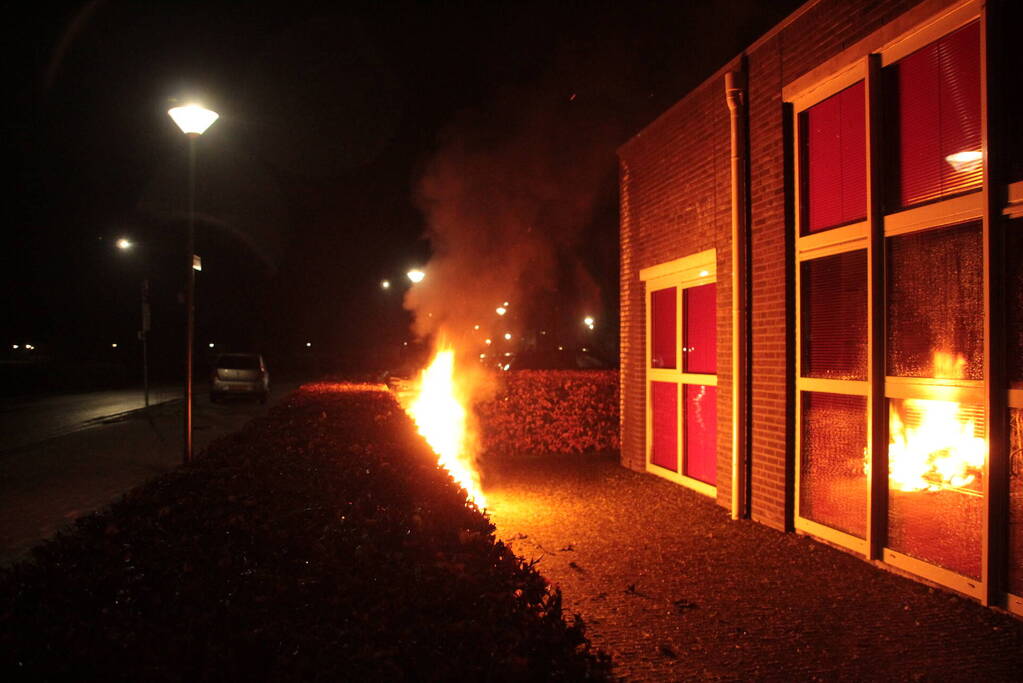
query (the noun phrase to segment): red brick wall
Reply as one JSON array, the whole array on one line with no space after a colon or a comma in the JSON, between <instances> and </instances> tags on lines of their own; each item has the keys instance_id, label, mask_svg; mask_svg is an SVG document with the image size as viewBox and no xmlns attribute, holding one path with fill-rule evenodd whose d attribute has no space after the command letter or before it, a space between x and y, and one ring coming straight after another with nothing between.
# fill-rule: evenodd
<instances>
[{"instance_id":1,"label":"red brick wall","mask_svg":"<svg viewBox=\"0 0 1023 683\"><path fill-rule=\"evenodd\" d=\"M640 269L716 247L717 251L718 363L718 500L728 506L730 498L731 387L730 358L731 333L730 324L731 273L729 245L730 235L730 180L729 121L722 77L703 85L687 99L689 116L664 118L657 121L632 142L632 154L623 157L621 175L621 289L622 465L641 471L645 466L645 315L644 284L639 278Z\"/></svg>"},{"instance_id":2,"label":"red brick wall","mask_svg":"<svg viewBox=\"0 0 1023 683\"><path fill-rule=\"evenodd\" d=\"M793 321L792 190L786 166L789 141L783 124L786 118L781 88L913 8L923 16L952 3L948 0L821 0L748 53L749 103L751 294L751 516L774 528L786 528L791 522L793 447ZM718 504L729 506L731 491L731 317L729 116L724 94L723 72L738 67L737 59L682 100L621 148L621 375L622 465L642 471L645 461L645 319L643 283L639 279L639 270L714 247L718 249Z\"/></svg>"}]
</instances>

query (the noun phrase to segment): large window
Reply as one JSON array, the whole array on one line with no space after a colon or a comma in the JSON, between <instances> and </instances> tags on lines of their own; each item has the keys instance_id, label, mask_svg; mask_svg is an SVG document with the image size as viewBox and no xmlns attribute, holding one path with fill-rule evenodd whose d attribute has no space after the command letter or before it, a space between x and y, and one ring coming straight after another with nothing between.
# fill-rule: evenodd
<instances>
[{"instance_id":1,"label":"large window","mask_svg":"<svg viewBox=\"0 0 1023 683\"><path fill-rule=\"evenodd\" d=\"M811 84L790 96L796 116L797 201L795 241L798 315L796 528L974 595L981 596L988 463L985 400L985 286L982 126L979 4L965 3L901 40L884 43L879 53L848 63L825 81Z\"/></svg>"},{"instance_id":2,"label":"large window","mask_svg":"<svg viewBox=\"0 0 1023 683\"><path fill-rule=\"evenodd\" d=\"M643 270L640 276L646 281L648 330L647 335L647 467L649 471L709 495L715 495L717 464L717 300L715 250L710 250Z\"/></svg>"},{"instance_id":3,"label":"large window","mask_svg":"<svg viewBox=\"0 0 1023 683\"><path fill-rule=\"evenodd\" d=\"M975 21L887 66L884 71L885 129L890 154L887 186L889 204L894 208L902 208L979 188L982 180L980 76L980 23Z\"/></svg>"}]
</instances>

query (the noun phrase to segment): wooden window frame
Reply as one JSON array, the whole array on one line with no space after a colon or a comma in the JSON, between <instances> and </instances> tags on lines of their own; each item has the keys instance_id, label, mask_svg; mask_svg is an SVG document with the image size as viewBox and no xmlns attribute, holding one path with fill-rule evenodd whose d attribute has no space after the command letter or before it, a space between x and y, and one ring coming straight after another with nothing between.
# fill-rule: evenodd
<instances>
[{"instance_id":1,"label":"wooden window frame","mask_svg":"<svg viewBox=\"0 0 1023 683\"><path fill-rule=\"evenodd\" d=\"M718 487L684 475L685 448L684 409L684 386L689 385L717 386L717 374L690 373L684 371L683 347L684 313L684 291L690 288L717 282L716 248L640 270L640 280L645 284L645 348L644 352L645 434L645 471L715 499ZM651 462L653 440L652 421L651 386L656 381L673 383L676 387L677 423L676 471L673 472ZM651 304L653 291L676 287L676 357L675 368L651 368Z\"/></svg>"}]
</instances>

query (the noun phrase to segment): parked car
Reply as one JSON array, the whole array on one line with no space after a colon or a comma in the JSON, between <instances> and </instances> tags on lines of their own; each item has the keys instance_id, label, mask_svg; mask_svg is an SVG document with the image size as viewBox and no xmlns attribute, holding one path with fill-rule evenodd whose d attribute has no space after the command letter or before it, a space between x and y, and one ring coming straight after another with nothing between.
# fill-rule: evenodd
<instances>
[{"instance_id":1,"label":"parked car","mask_svg":"<svg viewBox=\"0 0 1023 683\"><path fill-rule=\"evenodd\" d=\"M228 396L244 396L257 397L262 404L267 402L269 395L269 374L265 363L261 355L256 353L226 353L218 356L215 360L211 374L210 399L215 403Z\"/></svg>"}]
</instances>

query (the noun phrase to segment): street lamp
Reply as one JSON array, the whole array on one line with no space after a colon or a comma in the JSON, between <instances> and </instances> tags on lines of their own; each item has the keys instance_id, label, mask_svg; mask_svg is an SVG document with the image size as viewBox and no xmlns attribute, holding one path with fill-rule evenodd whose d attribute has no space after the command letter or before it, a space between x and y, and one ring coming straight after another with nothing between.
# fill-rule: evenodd
<instances>
[{"instance_id":1,"label":"street lamp","mask_svg":"<svg viewBox=\"0 0 1023 683\"><path fill-rule=\"evenodd\" d=\"M143 361L143 375L144 405L147 409L150 404L148 361L148 336L151 326L151 317L149 301L149 280L147 276L142 282L141 291L141 325L137 336L142 343ZM116 240L116 247L123 251L135 250L136 244L128 238L122 237Z\"/></svg>"},{"instance_id":2,"label":"street lamp","mask_svg":"<svg viewBox=\"0 0 1023 683\"><path fill-rule=\"evenodd\" d=\"M407 272L407 276L409 280L413 283L417 283L421 282L425 278L425 274L422 270L416 269L412 269Z\"/></svg>"},{"instance_id":3,"label":"street lamp","mask_svg":"<svg viewBox=\"0 0 1023 683\"><path fill-rule=\"evenodd\" d=\"M192 416L193 370L194 319L195 255L194 235L196 140L219 117L217 113L194 104L171 108L167 113L189 140L189 202L187 240L187 269L185 302L186 310L186 337L184 431L184 448L183 459L186 464L192 460Z\"/></svg>"}]
</instances>

